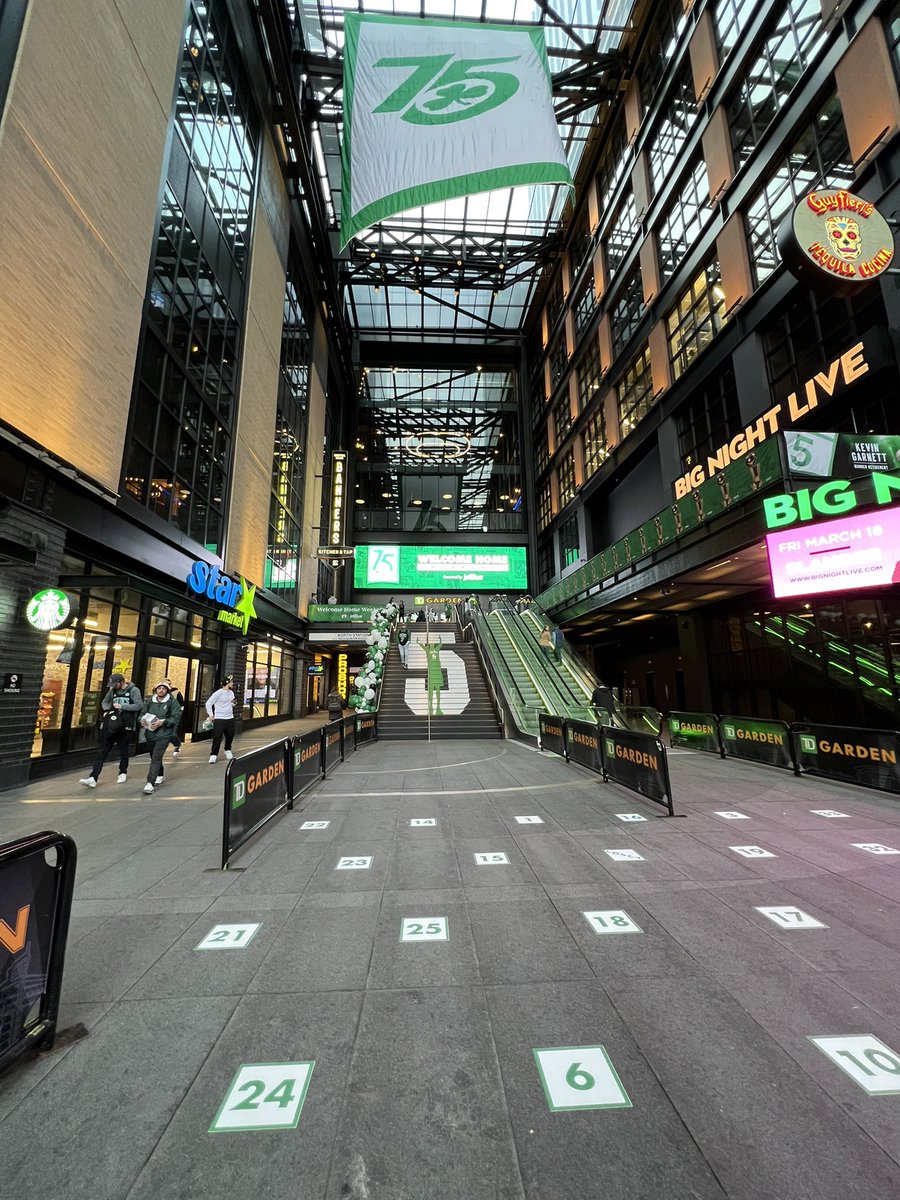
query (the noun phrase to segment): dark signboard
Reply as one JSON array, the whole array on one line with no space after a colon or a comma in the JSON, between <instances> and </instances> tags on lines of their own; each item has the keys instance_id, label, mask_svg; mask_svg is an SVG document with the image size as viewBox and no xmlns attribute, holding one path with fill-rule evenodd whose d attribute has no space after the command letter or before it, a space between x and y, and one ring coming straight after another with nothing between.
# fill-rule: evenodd
<instances>
[{"instance_id":1,"label":"dark signboard","mask_svg":"<svg viewBox=\"0 0 900 1200\"><path fill-rule=\"evenodd\" d=\"M21 694L23 683L23 677L21 673L15 672L3 675L2 694L17 695Z\"/></svg>"},{"instance_id":2,"label":"dark signboard","mask_svg":"<svg viewBox=\"0 0 900 1200\"><path fill-rule=\"evenodd\" d=\"M293 738L291 746L292 764L291 791L294 798L300 795L304 790L321 777L323 770L321 749L322 745L321 730L315 730Z\"/></svg>"},{"instance_id":3,"label":"dark signboard","mask_svg":"<svg viewBox=\"0 0 900 1200\"><path fill-rule=\"evenodd\" d=\"M343 718L344 746L344 756L356 749L356 731L355 716L351 716Z\"/></svg>"},{"instance_id":4,"label":"dark signboard","mask_svg":"<svg viewBox=\"0 0 900 1200\"><path fill-rule=\"evenodd\" d=\"M555 753L566 758L565 722L561 717L539 713L539 738L541 750Z\"/></svg>"},{"instance_id":5,"label":"dark signboard","mask_svg":"<svg viewBox=\"0 0 900 1200\"><path fill-rule=\"evenodd\" d=\"M721 752L719 742L717 725L718 719L713 713L679 712L673 711L668 714L667 718L671 747L685 747L717 753Z\"/></svg>"},{"instance_id":6,"label":"dark signboard","mask_svg":"<svg viewBox=\"0 0 900 1200\"><path fill-rule=\"evenodd\" d=\"M330 766L343 759L343 719L339 719L322 726L322 738L323 760L322 765L323 773L327 771Z\"/></svg>"},{"instance_id":7,"label":"dark signboard","mask_svg":"<svg viewBox=\"0 0 900 1200\"><path fill-rule=\"evenodd\" d=\"M894 731L801 723L792 725L798 764L803 772L900 794L900 734Z\"/></svg>"},{"instance_id":8,"label":"dark signboard","mask_svg":"<svg viewBox=\"0 0 900 1200\"><path fill-rule=\"evenodd\" d=\"M900 435L786 431L783 435L789 474L794 477L831 479L835 478L846 479L869 475L876 471L891 472L900 468Z\"/></svg>"},{"instance_id":9,"label":"dark signboard","mask_svg":"<svg viewBox=\"0 0 900 1200\"><path fill-rule=\"evenodd\" d=\"M790 732L786 723L780 721L728 716L722 716L719 720L719 730L722 747L726 755L790 769L793 764Z\"/></svg>"},{"instance_id":10,"label":"dark signboard","mask_svg":"<svg viewBox=\"0 0 900 1200\"><path fill-rule=\"evenodd\" d=\"M374 713L362 714L356 716L356 746L369 741L377 740L377 715Z\"/></svg>"},{"instance_id":11,"label":"dark signboard","mask_svg":"<svg viewBox=\"0 0 900 1200\"><path fill-rule=\"evenodd\" d=\"M600 727L593 723L574 720L568 720L565 724L567 755L569 760L602 774L602 755L600 737Z\"/></svg>"},{"instance_id":12,"label":"dark signboard","mask_svg":"<svg viewBox=\"0 0 900 1200\"><path fill-rule=\"evenodd\" d=\"M281 740L231 760L226 768L223 840L223 869L231 855L273 816L290 802L288 783L288 742Z\"/></svg>"},{"instance_id":13,"label":"dark signboard","mask_svg":"<svg viewBox=\"0 0 900 1200\"><path fill-rule=\"evenodd\" d=\"M603 726L601 732L604 776L647 798L667 807L670 815L674 815L666 754L665 749L659 738L652 735Z\"/></svg>"}]
</instances>

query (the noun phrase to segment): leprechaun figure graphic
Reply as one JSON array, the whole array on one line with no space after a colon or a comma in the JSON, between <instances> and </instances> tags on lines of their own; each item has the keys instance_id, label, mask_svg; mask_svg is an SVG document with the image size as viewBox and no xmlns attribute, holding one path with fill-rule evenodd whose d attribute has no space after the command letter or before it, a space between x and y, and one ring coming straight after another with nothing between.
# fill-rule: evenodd
<instances>
[{"instance_id":1,"label":"leprechaun figure graphic","mask_svg":"<svg viewBox=\"0 0 900 1200\"><path fill-rule=\"evenodd\" d=\"M443 716L440 704L440 695L443 685L443 671L440 659L441 641L435 643L428 642L420 643L426 655L427 667L427 675L426 679L428 712L429 716Z\"/></svg>"}]
</instances>

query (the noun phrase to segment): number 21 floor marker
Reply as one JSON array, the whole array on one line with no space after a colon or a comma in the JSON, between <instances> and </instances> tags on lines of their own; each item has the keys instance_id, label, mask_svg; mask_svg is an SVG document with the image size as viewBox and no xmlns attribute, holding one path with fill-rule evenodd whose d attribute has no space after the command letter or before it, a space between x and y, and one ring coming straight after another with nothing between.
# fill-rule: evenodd
<instances>
[{"instance_id":1,"label":"number 21 floor marker","mask_svg":"<svg viewBox=\"0 0 900 1200\"><path fill-rule=\"evenodd\" d=\"M243 1064L238 1070L209 1129L209 1133L294 1129L298 1123L315 1061L308 1062Z\"/></svg>"},{"instance_id":2,"label":"number 21 floor marker","mask_svg":"<svg viewBox=\"0 0 900 1200\"><path fill-rule=\"evenodd\" d=\"M549 1109L553 1112L594 1109L631 1108L632 1104L604 1047L600 1046L535 1048L533 1053Z\"/></svg>"}]
</instances>

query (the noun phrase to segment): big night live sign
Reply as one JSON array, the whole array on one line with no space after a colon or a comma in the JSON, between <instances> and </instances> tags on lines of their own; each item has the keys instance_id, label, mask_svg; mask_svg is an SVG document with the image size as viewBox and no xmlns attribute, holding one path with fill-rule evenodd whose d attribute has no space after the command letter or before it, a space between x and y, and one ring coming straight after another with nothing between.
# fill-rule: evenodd
<instances>
[{"instance_id":1,"label":"big night live sign","mask_svg":"<svg viewBox=\"0 0 900 1200\"><path fill-rule=\"evenodd\" d=\"M240 575L240 584L234 581L218 567L197 559L185 581L189 589L197 595L204 597L221 606L217 615L217 620L240 629L243 635L247 635L250 620L257 617L254 604L257 587L250 584Z\"/></svg>"}]
</instances>

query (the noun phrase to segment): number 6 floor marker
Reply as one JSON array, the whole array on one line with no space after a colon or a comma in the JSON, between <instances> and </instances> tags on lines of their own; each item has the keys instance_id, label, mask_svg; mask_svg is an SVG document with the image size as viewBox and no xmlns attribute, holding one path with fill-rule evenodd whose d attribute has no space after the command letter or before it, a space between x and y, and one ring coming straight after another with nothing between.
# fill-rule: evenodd
<instances>
[{"instance_id":1,"label":"number 6 floor marker","mask_svg":"<svg viewBox=\"0 0 900 1200\"><path fill-rule=\"evenodd\" d=\"M293 1129L297 1126L314 1066L313 1062L242 1064L236 1074L209 1129L209 1133L221 1133L246 1131Z\"/></svg>"},{"instance_id":2,"label":"number 6 floor marker","mask_svg":"<svg viewBox=\"0 0 900 1200\"><path fill-rule=\"evenodd\" d=\"M534 1049L533 1053L550 1111L624 1108L631 1108L632 1104L603 1045L595 1046Z\"/></svg>"}]
</instances>

